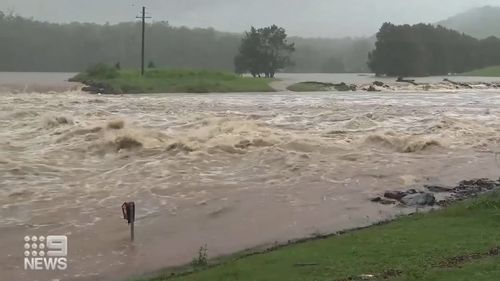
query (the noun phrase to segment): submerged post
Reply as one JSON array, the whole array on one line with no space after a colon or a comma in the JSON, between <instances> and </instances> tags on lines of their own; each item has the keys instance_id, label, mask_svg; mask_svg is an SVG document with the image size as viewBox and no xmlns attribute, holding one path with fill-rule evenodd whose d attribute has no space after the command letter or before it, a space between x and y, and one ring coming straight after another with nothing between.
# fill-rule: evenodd
<instances>
[{"instance_id":1,"label":"submerged post","mask_svg":"<svg viewBox=\"0 0 500 281\"><path fill-rule=\"evenodd\" d=\"M128 223L130 227L130 232L131 240L133 243L135 236L134 230L135 214L135 203L133 202L126 202L122 204L122 211L123 217Z\"/></svg>"}]
</instances>

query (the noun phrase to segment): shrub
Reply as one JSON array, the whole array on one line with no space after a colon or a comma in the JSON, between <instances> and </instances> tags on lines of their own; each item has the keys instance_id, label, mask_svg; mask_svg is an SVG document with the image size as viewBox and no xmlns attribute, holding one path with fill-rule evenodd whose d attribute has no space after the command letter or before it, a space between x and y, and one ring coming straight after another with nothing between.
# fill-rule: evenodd
<instances>
[{"instance_id":1,"label":"shrub","mask_svg":"<svg viewBox=\"0 0 500 281\"><path fill-rule=\"evenodd\" d=\"M205 245L201 247L200 248L198 252L198 256L194 258L193 257L192 266L195 268L204 267L208 265L208 261L207 246Z\"/></svg>"},{"instance_id":2,"label":"shrub","mask_svg":"<svg viewBox=\"0 0 500 281\"><path fill-rule=\"evenodd\" d=\"M116 78L120 75L116 67L111 66L101 63L87 69L87 75L91 78L111 79Z\"/></svg>"}]
</instances>

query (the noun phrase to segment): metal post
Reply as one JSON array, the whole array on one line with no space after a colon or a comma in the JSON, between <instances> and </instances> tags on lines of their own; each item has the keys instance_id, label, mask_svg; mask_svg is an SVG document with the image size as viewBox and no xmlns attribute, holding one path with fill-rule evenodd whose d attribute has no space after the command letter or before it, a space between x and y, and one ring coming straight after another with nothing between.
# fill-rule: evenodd
<instances>
[{"instance_id":1,"label":"metal post","mask_svg":"<svg viewBox=\"0 0 500 281\"><path fill-rule=\"evenodd\" d=\"M126 220L130 227L130 232L131 240L133 243L135 236L134 230L135 216L135 203L133 202L126 202L122 204L122 210L123 218Z\"/></svg>"},{"instance_id":2,"label":"metal post","mask_svg":"<svg viewBox=\"0 0 500 281\"><path fill-rule=\"evenodd\" d=\"M130 225L130 230L131 240L133 243L134 239L134 223L133 221Z\"/></svg>"}]
</instances>

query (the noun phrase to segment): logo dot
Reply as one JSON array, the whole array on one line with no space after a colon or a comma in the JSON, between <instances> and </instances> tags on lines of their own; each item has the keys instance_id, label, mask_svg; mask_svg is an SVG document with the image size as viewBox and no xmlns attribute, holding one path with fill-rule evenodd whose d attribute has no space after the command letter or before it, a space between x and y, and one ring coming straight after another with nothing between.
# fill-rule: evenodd
<instances>
[{"instance_id":1,"label":"logo dot","mask_svg":"<svg viewBox=\"0 0 500 281\"><path fill-rule=\"evenodd\" d=\"M30 254L30 252L29 251L25 251L24 254L27 258Z\"/></svg>"},{"instance_id":2,"label":"logo dot","mask_svg":"<svg viewBox=\"0 0 500 281\"><path fill-rule=\"evenodd\" d=\"M43 236L39 236L39 240L40 242L44 242L45 241L45 237Z\"/></svg>"},{"instance_id":3,"label":"logo dot","mask_svg":"<svg viewBox=\"0 0 500 281\"><path fill-rule=\"evenodd\" d=\"M29 236L25 236L24 239L25 242L29 242L30 241L30 237Z\"/></svg>"},{"instance_id":4,"label":"logo dot","mask_svg":"<svg viewBox=\"0 0 500 281\"><path fill-rule=\"evenodd\" d=\"M31 245L32 249L37 249L38 247L39 246L35 243L34 243Z\"/></svg>"},{"instance_id":5,"label":"logo dot","mask_svg":"<svg viewBox=\"0 0 500 281\"><path fill-rule=\"evenodd\" d=\"M39 254L40 258L41 257L45 256L45 252L44 251L40 251Z\"/></svg>"},{"instance_id":6,"label":"logo dot","mask_svg":"<svg viewBox=\"0 0 500 281\"><path fill-rule=\"evenodd\" d=\"M30 249L30 244L29 243L25 243L24 246L25 249L28 250Z\"/></svg>"},{"instance_id":7,"label":"logo dot","mask_svg":"<svg viewBox=\"0 0 500 281\"><path fill-rule=\"evenodd\" d=\"M31 255L32 253L32 256L36 257L38 253L36 252L38 251L32 251Z\"/></svg>"},{"instance_id":8,"label":"logo dot","mask_svg":"<svg viewBox=\"0 0 500 281\"><path fill-rule=\"evenodd\" d=\"M35 242L38 240L36 236L32 236L31 239L34 243Z\"/></svg>"},{"instance_id":9,"label":"logo dot","mask_svg":"<svg viewBox=\"0 0 500 281\"><path fill-rule=\"evenodd\" d=\"M45 247L46 246L42 243L39 244L39 249L44 249Z\"/></svg>"}]
</instances>

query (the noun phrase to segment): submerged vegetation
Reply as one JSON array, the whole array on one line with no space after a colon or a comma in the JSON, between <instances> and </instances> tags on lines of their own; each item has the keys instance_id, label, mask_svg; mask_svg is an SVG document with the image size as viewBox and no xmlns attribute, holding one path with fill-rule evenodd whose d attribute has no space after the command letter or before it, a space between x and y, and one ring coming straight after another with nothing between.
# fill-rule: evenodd
<instances>
[{"instance_id":1,"label":"submerged vegetation","mask_svg":"<svg viewBox=\"0 0 500 281\"><path fill-rule=\"evenodd\" d=\"M231 73L201 70L176 70L148 69L143 77L139 71L131 70L123 70L103 64L99 64L90 68L86 71L75 76L71 80L77 82L81 82L89 86L85 90L93 92L97 92L105 94L116 94L155 93L198 93L221 92L269 92L274 90L268 85L273 79L242 77Z\"/></svg>"},{"instance_id":2,"label":"submerged vegetation","mask_svg":"<svg viewBox=\"0 0 500 281\"><path fill-rule=\"evenodd\" d=\"M196 269L198 268L202 268L208 266L208 252L207 245L205 245L200 247L197 257L193 258L192 263L191 261L191 266Z\"/></svg>"},{"instance_id":3,"label":"submerged vegetation","mask_svg":"<svg viewBox=\"0 0 500 281\"><path fill-rule=\"evenodd\" d=\"M288 90L296 92L304 92L327 91L352 91L356 90L356 86L354 85L348 85L344 83L335 84L333 83L328 83L311 81L308 81L304 82L300 82L292 85L287 88Z\"/></svg>"},{"instance_id":4,"label":"submerged vegetation","mask_svg":"<svg viewBox=\"0 0 500 281\"><path fill-rule=\"evenodd\" d=\"M396 281L411 280L419 281L432 280L450 281L463 280L471 280L492 281L497 280L500 272L500 219L498 211L500 207L500 194L490 194L483 197L459 203L449 208L425 214L418 214L400 218L393 222L343 234L325 237L291 245L262 253L234 259L228 258L221 264L202 270L172 278L174 275L167 274L153 280L158 281L167 279L191 281L230 280L326 280L333 281L356 280L392 280Z\"/></svg>"}]
</instances>

